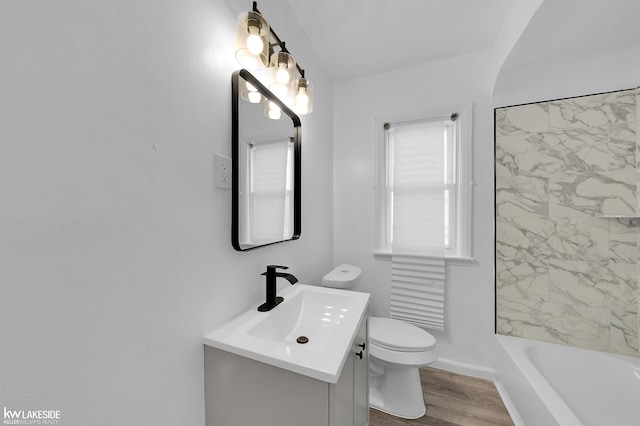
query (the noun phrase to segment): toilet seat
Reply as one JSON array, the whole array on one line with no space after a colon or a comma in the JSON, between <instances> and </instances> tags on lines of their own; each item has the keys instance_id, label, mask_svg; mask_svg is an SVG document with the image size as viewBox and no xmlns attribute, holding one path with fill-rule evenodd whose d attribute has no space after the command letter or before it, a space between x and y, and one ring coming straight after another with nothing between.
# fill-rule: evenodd
<instances>
[{"instance_id":1,"label":"toilet seat","mask_svg":"<svg viewBox=\"0 0 640 426\"><path fill-rule=\"evenodd\" d=\"M382 361L406 367L413 366L420 367L428 365L438 358L438 354L436 350L436 339L426 331L415 326L395 319L376 317L370 317L368 321L369 331L370 355Z\"/></svg>"},{"instance_id":2,"label":"toilet seat","mask_svg":"<svg viewBox=\"0 0 640 426\"><path fill-rule=\"evenodd\" d=\"M430 350L434 348L436 344L435 338L426 331L407 323L389 318L375 317L369 317L369 339L371 343L385 349L403 352L421 352Z\"/></svg>"}]
</instances>

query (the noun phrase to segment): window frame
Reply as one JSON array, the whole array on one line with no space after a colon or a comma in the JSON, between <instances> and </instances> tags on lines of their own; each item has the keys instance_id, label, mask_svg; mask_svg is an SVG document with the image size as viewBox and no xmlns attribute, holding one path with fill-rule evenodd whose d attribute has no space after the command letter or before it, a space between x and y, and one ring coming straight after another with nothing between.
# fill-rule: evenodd
<instances>
[{"instance_id":1,"label":"window frame","mask_svg":"<svg viewBox=\"0 0 640 426\"><path fill-rule=\"evenodd\" d=\"M473 104L469 102L417 111L383 115L375 118L375 190L373 254L377 260L391 260L392 253L391 249L387 244L387 234L389 209L387 180L388 178L386 132L384 128L385 123L405 123L413 121L422 121L437 120L457 113L456 125L457 139L453 145L453 149L456 153L454 164L455 169L453 177L455 184L445 184L445 188L453 188L457 189L449 205L457 206L456 211L451 212L450 227L455 230L455 235L449 235L455 241L455 248L451 250L445 250L445 257L450 264L457 264L467 266L472 263L471 243L472 176L472 118Z\"/></svg>"}]
</instances>

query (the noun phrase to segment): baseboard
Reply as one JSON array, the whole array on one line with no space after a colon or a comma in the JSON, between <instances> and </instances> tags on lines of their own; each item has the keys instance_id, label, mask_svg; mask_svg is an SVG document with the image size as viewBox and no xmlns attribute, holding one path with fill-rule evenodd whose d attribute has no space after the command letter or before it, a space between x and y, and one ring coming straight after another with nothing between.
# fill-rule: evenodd
<instances>
[{"instance_id":1,"label":"baseboard","mask_svg":"<svg viewBox=\"0 0 640 426\"><path fill-rule=\"evenodd\" d=\"M497 381L495 369L471 364L464 363L440 357L429 366L439 369L455 373L492 381Z\"/></svg>"}]
</instances>

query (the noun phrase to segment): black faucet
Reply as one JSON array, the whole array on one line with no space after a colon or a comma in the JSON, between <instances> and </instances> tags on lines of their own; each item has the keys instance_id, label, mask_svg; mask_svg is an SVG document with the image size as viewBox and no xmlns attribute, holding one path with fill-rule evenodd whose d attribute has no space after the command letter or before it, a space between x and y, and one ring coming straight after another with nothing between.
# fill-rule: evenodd
<instances>
[{"instance_id":1,"label":"black faucet","mask_svg":"<svg viewBox=\"0 0 640 426\"><path fill-rule=\"evenodd\" d=\"M269 265L267 267L267 271L261 274L266 276L266 300L264 304L260 305L257 309L262 312L270 311L284 300L283 297L276 297L276 278L279 277L287 279L292 285L298 282L297 278L291 274L280 272L276 272L276 269L289 269L285 266Z\"/></svg>"}]
</instances>

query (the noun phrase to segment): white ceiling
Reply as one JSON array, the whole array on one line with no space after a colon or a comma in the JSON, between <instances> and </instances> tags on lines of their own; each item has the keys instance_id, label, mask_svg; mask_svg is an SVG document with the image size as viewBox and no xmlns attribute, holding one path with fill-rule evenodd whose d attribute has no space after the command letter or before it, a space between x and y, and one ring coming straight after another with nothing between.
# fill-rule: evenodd
<instances>
[{"instance_id":1,"label":"white ceiling","mask_svg":"<svg viewBox=\"0 0 640 426\"><path fill-rule=\"evenodd\" d=\"M515 0L287 0L334 81L338 81L410 66L491 48Z\"/></svg>"},{"instance_id":2,"label":"white ceiling","mask_svg":"<svg viewBox=\"0 0 640 426\"><path fill-rule=\"evenodd\" d=\"M531 100L549 99L637 87L640 82L640 0L545 0L536 12L503 64L494 89L494 98L501 104L523 101L523 96ZM555 85L554 81L565 81L561 88ZM523 82L528 82L527 87L523 95Z\"/></svg>"},{"instance_id":3,"label":"white ceiling","mask_svg":"<svg viewBox=\"0 0 640 426\"><path fill-rule=\"evenodd\" d=\"M640 56L640 0L565 0L559 1L544 1L518 42L519 49L514 51L506 65L507 68L530 67L550 58L572 60L581 57L628 49L636 49L636 55Z\"/></svg>"}]
</instances>

